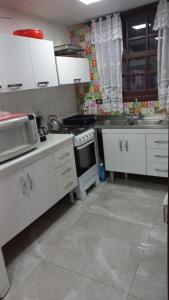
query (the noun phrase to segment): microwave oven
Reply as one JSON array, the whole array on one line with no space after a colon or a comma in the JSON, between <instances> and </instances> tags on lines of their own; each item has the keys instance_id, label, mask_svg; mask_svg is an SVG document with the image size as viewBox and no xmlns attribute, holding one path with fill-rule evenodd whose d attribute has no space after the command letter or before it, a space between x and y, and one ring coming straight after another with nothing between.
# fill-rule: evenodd
<instances>
[{"instance_id":1,"label":"microwave oven","mask_svg":"<svg viewBox=\"0 0 169 300\"><path fill-rule=\"evenodd\" d=\"M34 149L38 147L40 143L38 131L37 127L36 118L34 114L28 114L30 115L22 114L10 114L2 117L0 117L0 163L4 162L12 158L14 158L22 154Z\"/></svg>"}]
</instances>

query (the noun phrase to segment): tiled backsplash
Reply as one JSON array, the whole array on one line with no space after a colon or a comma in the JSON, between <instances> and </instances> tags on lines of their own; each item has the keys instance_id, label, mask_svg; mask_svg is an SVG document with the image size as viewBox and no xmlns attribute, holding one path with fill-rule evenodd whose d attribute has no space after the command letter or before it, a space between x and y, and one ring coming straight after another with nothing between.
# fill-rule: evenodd
<instances>
[{"instance_id":1,"label":"tiled backsplash","mask_svg":"<svg viewBox=\"0 0 169 300\"><path fill-rule=\"evenodd\" d=\"M77 113L77 104L73 85L65 85L67 86L54 87L41 89L22 91L8 93L4 93L0 94L0 110L4 111L15 112L19 112L34 113L37 115L42 115L46 121L49 114L56 114L60 120L64 117L70 116Z\"/></svg>"}]
</instances>

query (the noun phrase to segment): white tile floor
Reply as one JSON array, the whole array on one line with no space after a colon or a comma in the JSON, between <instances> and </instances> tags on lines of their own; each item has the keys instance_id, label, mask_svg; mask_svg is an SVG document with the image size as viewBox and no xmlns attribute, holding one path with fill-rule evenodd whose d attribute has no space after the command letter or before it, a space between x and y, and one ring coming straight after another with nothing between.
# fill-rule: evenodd
<instances>
[{"instance_id":1,"label":"white tile floor","mask_svg":"<svg viewBox=\"0 0 169 300\"><path fill-rule=\"evenodd\" d=\"M103 183L92 191L84 202L79 201L72 206L68 203L67 199L63 200L7 245L4 249L9 277L11 282L11 289L5 300L11 300L126 300L167 300L167 227L163 224L162 213L162 203L168 187L162 184L139 182L131 180L117 180L115 184Z\"/></svg>"}]
</instances>

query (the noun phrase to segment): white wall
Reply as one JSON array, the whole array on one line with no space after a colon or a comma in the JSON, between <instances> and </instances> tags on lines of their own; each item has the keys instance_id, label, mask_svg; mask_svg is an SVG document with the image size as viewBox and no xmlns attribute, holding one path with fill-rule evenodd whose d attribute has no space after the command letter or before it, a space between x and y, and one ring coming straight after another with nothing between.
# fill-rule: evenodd
<instances>
[{"instance_id":1,"label":"white wall","mask_svg":"<svg viewBox=\"0 0 169 300\"><path fill-rule=\"evenodd\" d=\"M0 110L3 110L13 112L34 112L32 113L43 115L46 120L48 114L57 114L60 119L64 117L72 115L77 113L77 107L75 93L73 84L67 86L63 86L51 88L47 88L41 89L6 93L0 94ZM23 28L38 28L44 31L45 39L53 40L55 45L69 42L69 35L66 27L42 19L34 18L30 16L20 13L15 10L8 9L0 6L0 17L4 16L11 17L11 20L5 19L0 19L0 33L11 33L15 30Z\"/></svg>"},{"instance_id":2,"label":"white wall","mask_svg":"<svg viewBox=\"0 0 169 300\"><path fill-rule=\"evenodd\" d=\"M12 34L13 32L14 31L19 29L34 28L41 29L44 33L44 38L50 40L54 41L54 45L58 45L62 44L70 42L69 41L69 34L66 26L63 26L58 24L54 22L50 22L44 19L39 18L30 16L22 13L13 9L7 8L3 6L0 6L0 29L0 33L8 33ZM2 19L1 17L8 17L12 19Z\"/></svg>"}]
</instances>

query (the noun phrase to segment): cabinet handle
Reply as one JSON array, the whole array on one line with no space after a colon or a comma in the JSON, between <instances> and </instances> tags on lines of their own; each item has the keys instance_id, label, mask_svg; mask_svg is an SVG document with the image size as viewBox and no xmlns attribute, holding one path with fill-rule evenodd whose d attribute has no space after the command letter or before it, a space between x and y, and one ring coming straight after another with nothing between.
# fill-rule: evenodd
<instances>
[{"instance_id":1,"label":"cabinet handle","mask_svg":"<svg viewBox=\"0 0 169 300\"><path fill-rule=\"evenodd\" d=\"M80 83L81 82L81 78L76 78L78 79L74 79L74 83L77 84L75 83Z\"/></svg>"},{"instance_id":2,"label":"cabinet handle","mask_svg":"<svg viewBox=\"0 0 169 300\"><path fill-rule=\"evenodd\" d=\"M23 176L21 174L20 179L20 181L23 195L27 194L26 193L27 186L25 180Z\"/></svg>"},{"instance_id":3,"label":"cabinet handle","mask_svg":"<svg viewBox=\"0 0 169 300\"><path fill-rule=\"evenodd\" d=\"M125 141L125 145L127 153L129 149L128 144L128 139L126 137Z\"/></svg>"},{"instance_id":4,"label":"cabinet handle","mask_svg":"<svg viewBox=\"0 0 169 300\"><path fill-rule=\"evenodd\" d=\"M39 82L38 81L37 86L41 87L45 87L49 85L49 81L42 81L44 82Z\"/></svg>"},{"instance_id":5,"label":"cabinet handle","mask_svg":"<svg viewBox=\"0 0 169 300\"><path fill-rule=\"evenodd\" d=\"M2 88L2 85L0 85L0 88Z\"/></svg>"},{"instance_id":6,"label":"cabinet handle","mask_svg":"<svg viewBox=\"0 0 169 300\"><path fill-rule=\"evenodd\" d=\"M67 157L68 155L69 157L69 152L66 153L62 156L58 158L60 159L61 160Z\"/></svg>"},{"instance_id":7,"label":"cabinet handle","mask_svg":"<svg viewBox=\"0 0 169 300\"><path fill-rule=\"evenodd\" d=\"M168 143L168 140L154 140L155 143L162 144Z\"/></svg>"},{"instance_id":8,"label":"cabinet handle","mask_svg":"<svg viewBox=\"0 0 169 300\"><path fill-rule=\"evenodd\" d=\"M122 137L119 141L119 146L121 152L122 150Z\"/></svg>"},{"instance_id":9,"label":"cabinet handle","mask_svg":"<svg viewBox=\"0 0 169 300\"><path fill-rule=\"evenodd\" d=\"M33 182L31 177L29 173L27 173L27 178L30 190L34 189L33 188Z\"/></svg>"},{"instance_id":10,"label":"cabinet handle","mask_svg":"<svg viewBox=\"0 0 169 300\"><path fill-rule=\"evenodd\" d=\"M64 175L70 172L71 170L71 168L69 168L65 170L62 174L63 175Z\"/></svg>"},{"instance_id":11,"label":"cabinet handle","mask_svg":"<svg viewBox=\"0 0 169 300\"><path fill-rule=\"evenodd\" d=\"M8 88L16 90L16 89L20 89L22 87L22 83L17 83L19 84L8 84Z\"/></svg>"},{"instance_id":12,"label":"cabinet handle","mask_svg":"<svg viewBox=\"0 0 169 300\"><path fill-rule=\"evenodd\" d=\"M72 186L73 182L74 181L71 182L66 186L63 188L66 189L71 186Z\"/></svg>"},{"instance_id":13,"label":"cabinet handle","mask_svg":"<svg viewBox=\"0 0 169 300\"><path fill-rule=\"evenodd\" d=\"M155 155L156 158L168 158L168 155Z\"/></svg>"},{"instance_id":14,"label":"cabinet handle","mask_svg":"<svg viewBox=\"0 0 169 300\"><path fill-rule=\"evenodd\" d=\"M168 172L168 170L164 169L160 169L156 168L155 171L160 172Z\"/></svg>"}]
</instances>

